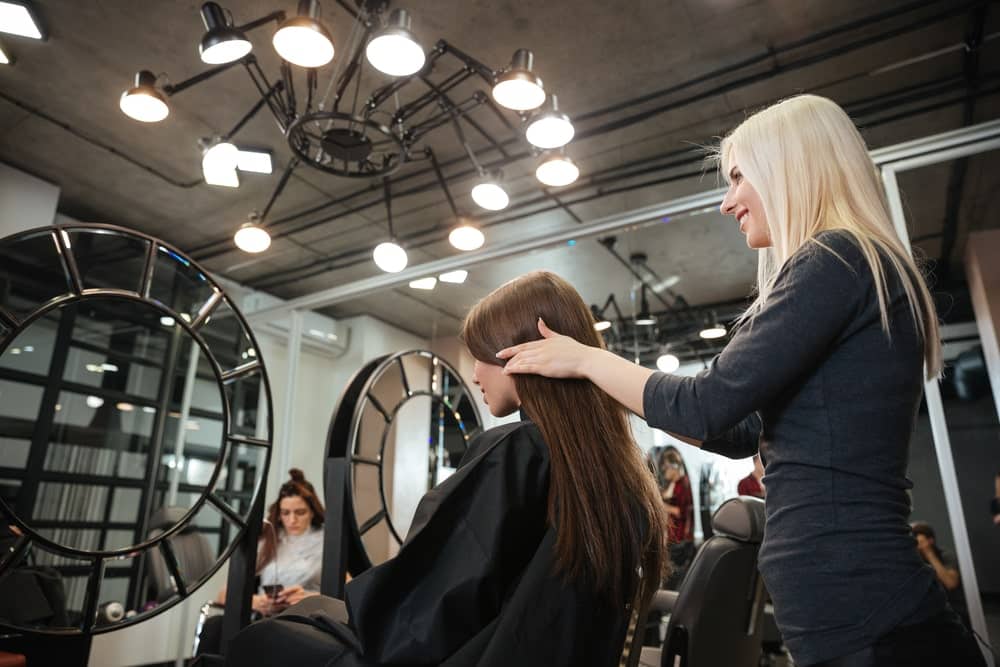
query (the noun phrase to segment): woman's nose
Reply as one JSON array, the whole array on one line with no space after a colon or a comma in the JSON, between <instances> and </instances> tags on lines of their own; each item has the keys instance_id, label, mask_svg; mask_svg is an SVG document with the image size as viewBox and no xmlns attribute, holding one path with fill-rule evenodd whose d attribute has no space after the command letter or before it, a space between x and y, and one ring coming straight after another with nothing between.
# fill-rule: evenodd
<instances>
[{"instance_id":1,"label":"woman's nose","mask_svg":"<svg viewBox=\"0 0 1000 667\"><path fill-rule=\"evenodd\" d=\"M731 197L731 190L726 192L726 194L720 206L720 212L725 215L733 215L735 207L735 203Z\"/></svg>"}]
</instances>

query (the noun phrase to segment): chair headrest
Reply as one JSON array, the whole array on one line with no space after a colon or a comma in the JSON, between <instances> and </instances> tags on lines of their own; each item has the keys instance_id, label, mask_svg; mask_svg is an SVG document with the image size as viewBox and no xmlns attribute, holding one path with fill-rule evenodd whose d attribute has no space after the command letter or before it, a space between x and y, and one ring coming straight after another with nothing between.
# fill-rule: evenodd
<instances>
[{"instance_id":1,"label":"chair headrest","mask_svg":"<svg viewBox=\"0 0 1000 667\"><path fill-rule=\"evenodd\" d=\"M158 509L150 516L149 529L163 531L175 525L188 512L188 508L175 506L163 506Z\"/></svg>"},{"instance_id":2,"label":"chair headrest","mask_svg":"<svg viewBox=\"0 0 1000 667\"><path fill-rule=\"evenodd\" d=\"M712 518L712 526L715 532L743 542L759 544L763 538L765 517L763 500L751 497L742 496L727 500L717 509Z\"/></svg>"}]
</instances>

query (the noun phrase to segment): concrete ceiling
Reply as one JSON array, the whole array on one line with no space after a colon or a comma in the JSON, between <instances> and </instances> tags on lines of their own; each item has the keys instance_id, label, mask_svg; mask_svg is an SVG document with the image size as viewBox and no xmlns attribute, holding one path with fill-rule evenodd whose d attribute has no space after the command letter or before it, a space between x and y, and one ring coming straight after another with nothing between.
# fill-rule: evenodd
<instances>
[{"instance_id":1,"label":"concrete ceiling","mask_svg":"<svg viewBox=\"0 0 1000 667\"><path fill-rule=\"evenodd\" d=\"M874 148L1000 117L1000 8L997 2L821 0L637 0L626 4L594 0L437 0L412 5L415 32L427 47L442 38L499 70L518 46L533 49L536 69L576 123L578 136L569 149L583 172L579 183L556 192L562 208L533 179L534 158L507 159L468 126L465 132L480 160L503 163L513 207L480 217L490 243L506 242L717 187L716 175L704 172L699 149L740 121L749 111L803 90L828 96L849 108ZM289 298L378 274L369 253L388 234L380 183L339 178L301 165L269 215L275 240L269 252L252 257L234 249L230 236L252 209L263 209L291 152L266 110L252 119L235 138L236 143L273 149L277 170L270 176L246 174L237 190L202 184L197 139L227 132L260 97L245 73L236 68L171 97L169 119L150 127L132 121L118 110L118 99L136 70L149 69L177 82L204 70L196 48L202 32L197 2L59 1L33 2L51 35L45 43L4 36L4 45L19 58L15 67L0 67L0 160L61 186L60 211L79 220L116 223L157 235L180 247L220 275ZM453 334L469 305L502 282L529 269L550 268L570 279L589 302L601 304L611 292L628 315L634 279L598 241L587 241L475 268L464 286L440 285L432 293L400 288L329 308L335 317L367 313L425 337ZM695 306L737 300L749 293L756 257L746 249L731 220L707 213L620 234L614 249L623 257L642 251L657 275L679 277L674 290ZM914 237L945 283L959 282L967 232L1000 224L991 214L1000 188L1000 161L995 152L906 174L901 179ZM393 199L394 224L415 264L456 254L446 242L450 210L425 161L405 165L394 176L394 191L421 190ZM451 128L445 125L429 135L460 210L472 214L470 166ZM319 89L324 91L349 42L350 20L343 8L326 0L323 13L339 51L332 65L319 71ZM528 153L528 143L482 107L471 115L513 156ZM278 9L294 12L293 0L232 0L222 3L241 24ZM266 26L250 33L262 69L273 80L279 70ZM361 96L383 81L367 71L361 82ZM457 98L477 89L469 82Z\"/></svg>"}]
</instances>

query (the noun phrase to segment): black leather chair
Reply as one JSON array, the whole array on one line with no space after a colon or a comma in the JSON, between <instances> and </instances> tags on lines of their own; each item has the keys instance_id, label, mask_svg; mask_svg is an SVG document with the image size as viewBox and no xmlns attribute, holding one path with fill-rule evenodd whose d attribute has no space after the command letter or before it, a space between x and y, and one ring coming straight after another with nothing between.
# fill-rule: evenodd
<instances>
[{"instance_id":1,"label":"black leather chair","mask_svg":"<svg viewBox=\"0 0 1000 667\"><path fill-rule=\"evenodd\" d=\"M659 591L653 601L652 609L671 613L662 649L643 648L640 665L651 667L756 667L760 661L762 618L765 594L761 578L757 570L757 557L764 526L764 502L756 498L741 497L728 500L717 510L712 519L714 534L698 551L677 592Z\"/></svg>"}]
</instances>

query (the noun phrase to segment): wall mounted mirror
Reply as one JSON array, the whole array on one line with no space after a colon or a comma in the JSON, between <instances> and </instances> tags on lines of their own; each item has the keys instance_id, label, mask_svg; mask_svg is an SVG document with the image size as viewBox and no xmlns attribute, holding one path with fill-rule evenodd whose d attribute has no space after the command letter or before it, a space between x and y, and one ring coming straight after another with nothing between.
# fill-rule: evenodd
<instances>
[{"instance_id":1,"label":"wall mounted mirror","mask_svg":"<svg viewBox=\"0 0 1000 667\"><path fill-rule=\"evenodd\" d=\"M472 438L484 427L471 391L454 367L434 353L423 350L412 350L378 358L364 366L350 382L335 412L329 435L329 456L345 457L349 465L347 480L348 510L348 528L352 536L348 549L349 571L356 574L395 555L410 527L418 503L424 494L455 471Z\"/></svg>"},{"instance_id":2,"label":"wall mounted mirror","mask_svg":"<svg viewBox=\"0 0 1000 667\"><path fill-rule=\"evenodd\" d=\"M101 632L138 622L179 602L206 581L227 558L243 534L254 500L263 492L272 441L270 392L265 369L245 319L209 275L179 251L149 236L104 224L31 230L0 241L0 535L0 626L36 633L81 634Z\"/></svg>"}]
</instances>

